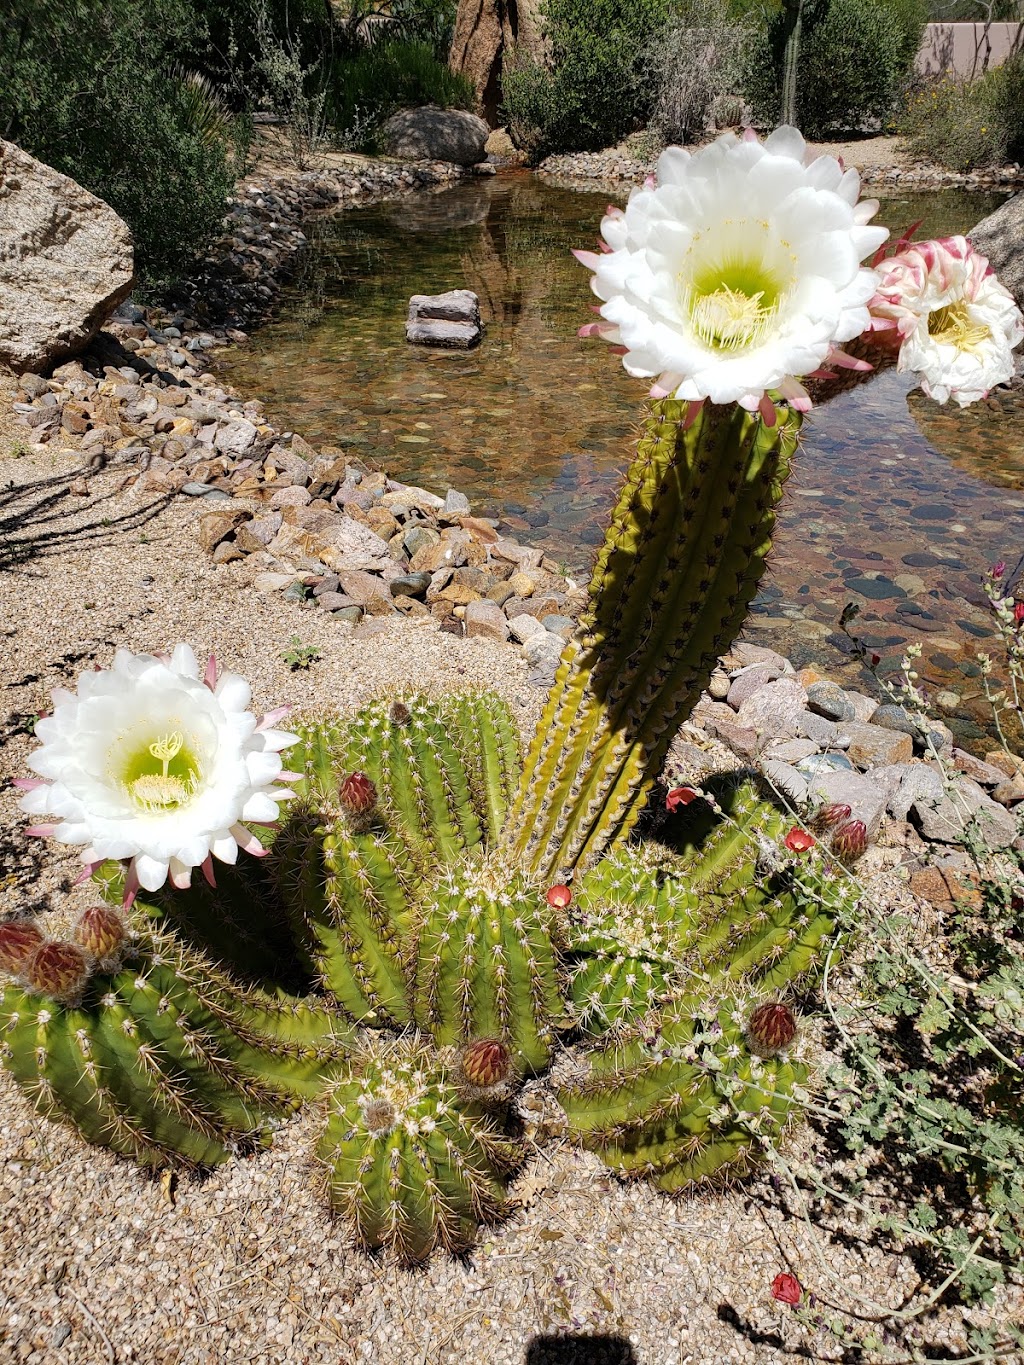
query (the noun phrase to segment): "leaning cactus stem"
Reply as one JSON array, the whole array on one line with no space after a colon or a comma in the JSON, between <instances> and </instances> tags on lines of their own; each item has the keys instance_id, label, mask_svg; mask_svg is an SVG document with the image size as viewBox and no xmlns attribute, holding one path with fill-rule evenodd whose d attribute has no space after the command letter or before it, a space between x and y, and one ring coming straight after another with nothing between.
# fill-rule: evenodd
<instances>
[{"instance_id":1,"label":"leaning cactus stem","mask_svg":"<svg viewBox=\"0 0 1024 1365\"><path fill-rule=\"evenodd\" d=\"M604 849L632 829L673 734L696 702L717 661L739 632L764 569L779 499L797 441L800 415L783 408L774 427L736 406L705 405L692 423L688 404L667 400L652 404L593 575L589 607L563 656L546 709L533 741L504 838L506 846L536 876L548 879L594 863Z\"/></svg>"}]
</instances>

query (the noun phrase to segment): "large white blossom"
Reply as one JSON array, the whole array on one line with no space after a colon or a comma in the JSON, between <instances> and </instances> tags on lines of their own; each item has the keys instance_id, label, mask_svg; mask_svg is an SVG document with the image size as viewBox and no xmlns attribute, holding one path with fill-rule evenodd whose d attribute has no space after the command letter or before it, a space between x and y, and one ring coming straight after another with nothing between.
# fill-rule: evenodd
<instances>
[{"instance_id":1,"label":"large white blossom","mask_svg":"<svg viewBox=\"0 0 1024 1365\"><path fill-rule=\"evenodd\" d=\"M987 259L962 236L909 244L880 265L881 283L870 306L876 327L894 327L899 339L898 370L916 373L926 394L943 404L951 397L962 407L983 398L994 385L1008 381L1014 373L1013 349L1024 337L1024 318L1007 289L998 282Z\"/></svg>"},{"instance_id":2,"label":"large white blossom","mask_svg":"<svg viewBox=\"0 0 1024 1365\"><path fill-rule=\"evenodd\" d=\"M241 675L218 671L212 658L204 674L190 647L180 643L169 657L117 651L112 668L81 674L75 692L55 688L53 713L37 722L36 733L42 743L27 763L40 778L22 780L24 811L47 820L29 831L84 848L83 859L92 865L107 859L129 860L126 895L132 896L139 885L152 892L169 878L177 887L189 886L192 868L202 866L212 882L211 857L233 864L240 848L259 854L262 846L243 821L270 823L278 819L279 803L294 794L274 784L293 775L284 773L280 751L296 741L294 735L272 728L284 709L260 720L248 709L252 691Z\"/></svg>"},{"instance_id":3,"label":"large white blossom","mask_svg":"<svg viewBox=\"0 0 1024 1365\"><path fill-rule=\"evenodd\" d=\"M632 192L625 210L610 209L602 224L605 254L575 253L593 272L592 289L603 302L598 310L604 322L582 329L624 347L624 366L631 375L654 378L653 395L764 408L770 391L805 409L810 402L799 378L813 373L870 325L867 304L878 284L875 272L860 263L887 239L887 229L869 225L878 201L859 201L860 177L830 156L811 157L802 136L792 127L781 127L762 143L753 135L726 134L693 154L674 146L659 157L656 182Z\"/></svg>"}]
</instances>

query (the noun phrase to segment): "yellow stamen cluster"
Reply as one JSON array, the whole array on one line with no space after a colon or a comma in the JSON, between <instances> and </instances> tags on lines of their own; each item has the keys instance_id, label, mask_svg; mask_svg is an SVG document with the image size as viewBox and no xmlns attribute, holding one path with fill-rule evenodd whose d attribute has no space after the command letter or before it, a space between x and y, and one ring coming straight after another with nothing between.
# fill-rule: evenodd
<instances>
[{"instance_id":1,"label":"yellow stamen cluster","mask_svg":"<svg viewBox=\"0 0 1024 1365\"><path fill-rule=\"evenodd\" d=\"M928 317L928 331L931 338L938 344L950 345L961 351L972 352L978 349L991 335L989 327L971 319L966 301L962 300L933 311Z\"/></svg>"},{"instance_id":2,"label":"yellow stamen cluster","mask_svg":"<svg viewBox=\"0 0 1024 1365\"><path fill-rule=\"evenodd\" d=\"M688 312L695 331L702 343L717 350L736 351L762 342L774 324L777 313L777 304L764 305L764 290L748 295L739 290L733 290L724 284L714 292L690 296Z\"/></svg>"},{"instance_id":3,"label":"yellow stamen cluster","mask_svg":"<svg viewBox=\"0 0 1024 1365\"><path fill-rule=\"evenodd\" d=\"M197 768L191 768L187 778L169 774L169 765L182 749L184 741L180 733L174 732L158 738L148 746L148 753L162 765L161 773L146 773L125 784L125 789L134 803L147 811L163 811L186 803L194 794L200 782L201 774Z\"/></svg>"}]
</instances>

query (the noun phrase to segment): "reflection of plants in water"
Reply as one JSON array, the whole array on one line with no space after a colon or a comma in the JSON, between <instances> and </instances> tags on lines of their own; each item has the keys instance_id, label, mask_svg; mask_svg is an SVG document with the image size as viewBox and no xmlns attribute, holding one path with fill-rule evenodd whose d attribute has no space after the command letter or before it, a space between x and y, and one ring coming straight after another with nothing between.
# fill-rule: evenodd
<instances>
[{"instance_id":1,"label":"reflection of plants in water","mask_svg":"<svg viewBox=\"0 0 1024 1365\"><path fill-rule=\"evenodd\" d=\"M1024 490L1024 388L994 390L984 402L960 410L949 403L941 408L916 389L906 396L908 409L923 436L937 453L965 472L991 486Z\"/></svg>"}]
</instances>

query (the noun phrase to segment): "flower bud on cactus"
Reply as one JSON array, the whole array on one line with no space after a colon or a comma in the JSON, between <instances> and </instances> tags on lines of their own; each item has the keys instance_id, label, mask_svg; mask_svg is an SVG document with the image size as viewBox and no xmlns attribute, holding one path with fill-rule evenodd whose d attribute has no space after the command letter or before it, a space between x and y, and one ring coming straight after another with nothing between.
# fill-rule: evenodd
<instances>
[{"instance_id":1,"label":"flower bud on cactus","mask_svg":"<svg viewBox=\"0 0 1024 1365\"><path fill-rule=\"evenodd\" d=\"M503 1087L514 1074L513 1058L510 1051L499 1039L489 1038L474 1041L464 1048L460 1057L460 1066L463 1079L474 1089L490 1091L496 1087Z\"/></svg>"},{"instance_id":2,"label":"flower bud on cactus","mask_svg":"<svg viewBox=\"0 0 1024 1365\"><path fill-rule=\"evenodd\" d=\"M865 850L868 842L866 826L861 820L853 820L842 824L832 836L831 845L833 852L844 861L853 861L861 856Z\"/></svg>"},{"instance_id":3,"label":"flower bud on cactus","mask_svg":"<svg viewBox=\"0 0 1024 1365\"><path fill-rule=\"evenodd\" d=\"M410 708L404 703L399 701L395 701L390 708L390 719L396 725L401 726L405 726L410 723L412 714Z\"/></svg>"},{"instance_id":4,"label":"flower bud on cactus","mask_svg":"<svg viewBox=\"0 0 1024 1365\"><path fill-rule=\"evenodd\" d=\"M89 978L89 961L82 949L73 943L57 940L43 942L33 953L24 972L24 980L30 989L66 1003L71 1003L79 1000Z\"/></svg>"},{"instance_id":5,"label":"flower bud on cactus","mask_svg":"<svg viewBox=\"0 0 1024 1365\"><path fill-rule=\"evenodd\" d=\"M110 906L96 905L84 911L75 926L75 939L78 945L98 961L103 970L110 970L118 965L123 944L127 935L127 927L123 916Z\"/></svg>"},{"instance_id":6,"label":"flower bud on cactus","mask_svg":"<svg viewBox=\"0 0 1024 1365\"><path fill-rule=\"evenodd\" d=\"M816 841L806 830L794 826L789 831L783 841L786 848L792 852L803 854L813 847Z\"/></svg>"},{"instance_id":7,"label":"flower bud on cactus","mask_svg":"<svg viewBox=\"0 0 1024 1365\"><path fill-rule=\"evenodd\" d=\"M377 790L373 781L364 772L355 772L346 776L340 784L339 797L342 807L351 814L362 816L373 810L377 802Z\"/></svg>"},{"instance_id":8,"label":"flower bud on cactus","mask_svg":"<svg viewBox=\"0 0 1024 1365\"><path fill-rule=\"evenodd\" d=\"M818 812L813 822L815 826L821 830L833 829L850 819L851 813L851 807L844 803L833 802L826 805Z\"/></svg>"},{"instance_id":9,"label":"flower bud on cactus","mask_svg":"<svg viewBox=\"0 0 1024 1365\"><path fill-rule=\"evenodd\" d=\"M550 887L546 894L547 903L554 909L563 909L568 907L572 900L572 893L569 887L563 884L558 884Z\"/></svg>"},{"instance_id":10,"label":"flower bud on cactus","mask_svg":"<svg viewBox=\"0 0 1024 1365\"><path fill-rule=\"evenodd\" d=\"M797 1031L796 1019L788 1006L779 1002L770 1002L757 1007L752 1013L747 1027L747 1039L750 1050L762 1056L772 1056L786 1048L793 1042Z\"/></svg>"},{"instance_id":11,"label":"flower bud on cactus","mask_svg":"<svg viewBox=\"0 0 1024 1365\"><path fill-rule=\"evenodd\" d=\"M43 942L43 935L33 921L23 920L10 920L0 924L0 968L12 974L19 974L25 967L30 957Z\"/></svg>"}]
</instances>

